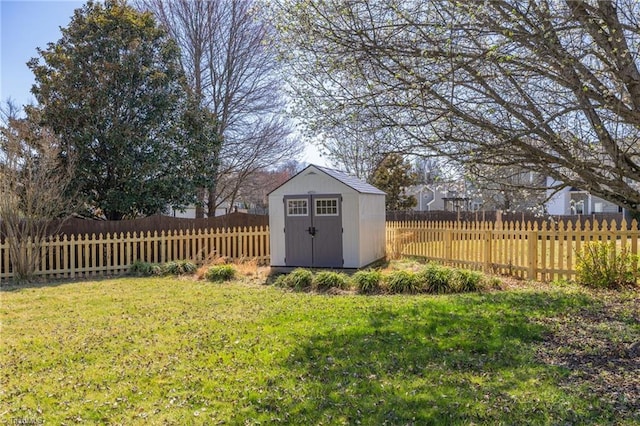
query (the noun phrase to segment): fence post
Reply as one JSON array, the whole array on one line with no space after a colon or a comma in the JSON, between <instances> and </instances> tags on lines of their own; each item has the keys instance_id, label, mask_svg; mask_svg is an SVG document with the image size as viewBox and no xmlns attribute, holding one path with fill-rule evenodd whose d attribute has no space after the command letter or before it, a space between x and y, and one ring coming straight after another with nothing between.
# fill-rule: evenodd
<instances>
[{"instance_id":1,"label":"fence post","mask_svg":"<svg viewBox=\"0 0 640 426\"><path fill-rule=\"evenodd\" d=\"M634 255L638 255L638 242L639 232L640 228L637 220L633 219L630 226L627 230L623 230L623 232L628 232L628 236L630 237L630 253ZM632 265L634 265L633 272L634 279L637 281L639 277L640 273L640 260L636 258L636 259Z\"/></svg>"},{"instance_id":2,"label":"fence post","mask_svg":"<svg viewBox=\"0 0 640 426\"><path fill-rule=\"evenodd\" d=\"M160 235L159 245L160 249L160 263L163 263L162 264L166 262L166 244L167 246L165 235L165 231L163 230Z\"/></svg>"},{"instance_id":3,"label":"fence post","mask_svg":"<svg viewBox=\"0 0 640 426\"><path fill-rule=\"evenodd\" d=\"M485 222L484 226L486 226L486 230L483 234L484 242L483 240L484 250L484 273L491 273L492 256L491 258L492 250L492 241L493 237L492 232L492 224L488 222Z\"/></svg>"},{"instance_id":4,"label":"fence post","mask_svg":"<svg viewBox=\"0 0 640 426\"><path fill-rule=\"evenodd\" d=\"M537 280L537 263L538 257L537 253L538 249L538 227L537 222L533 222L533 228L529 222L529 232L527 233L528 245L528 268L527 279L532 280Z\"/></svg>"},{"instance_id":5,"label":"fence post","mask_svg":"<svg viewBox=\"0 0 640 426\"><path fill-rule=\"evenodd\" d=\"M445 261L449 263L452 259L452 238L453 230L451 225L449 228L445 230Z\"/></svg>"},{"instance_id":6,"label":"fence post","mask_svg":"<svg viewBox=\"0 0 640 426\"><path fill-rule=\"evenodd\" d=\"M69 256L69 273L71 278L75 278L76 272L76 260L78 245L78 241L79 237L72 234L69 239L69 252L68 250Z\"/></svg>"},{"instance_id":7,"label":"fence post","mask_svg":"<svg viewBox=\"0 0 640 426\"><path fill-rule=\"evenodd\" d=\"M9 257L9 248L8 243L4 243L0 240L0 282L3 278L8 280L10 276L9 271L10 266L9 265L10 262Z\"/></svg>"}]
</instances>

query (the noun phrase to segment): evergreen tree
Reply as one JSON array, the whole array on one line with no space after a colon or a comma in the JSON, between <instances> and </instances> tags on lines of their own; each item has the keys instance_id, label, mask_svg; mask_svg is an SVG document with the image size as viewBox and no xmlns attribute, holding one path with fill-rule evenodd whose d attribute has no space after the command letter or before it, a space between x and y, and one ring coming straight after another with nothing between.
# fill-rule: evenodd
<instances>
[{"instance_id":1,"label":"evergreen tree","mask_svg":"<svg viewBox=\"0 0 640 426\"><path fill-rule=\"evenodd\" d=\"M103 3L90 1L75 12L68 27L62 29L62 38L55 43L49 43L46 49L38 49L40 58L33 58L28 65L35 75L36 82L32 89L41 109L43 122L57 134L62 144L62 156L73 155L76 171L72 187L82 195L87 206L113 220L161 212L169 205L180 206L195 200L195 190L189 171L194 169L188 143L193 130L183 126L185 117L199 115L188 105L178 48L162 28L158 26L151 13L142 13L129 6L122 0L108 0Z\"/></svg>"},{"instance_id":2,"label":"evergreen tree","mask_svg":"<svg viewBox=\"0 0 640 426\"><path fill-rule=\"evenodd\" d=\"M416 184L418 180L416 175L412 170L411 162L406 161L398 154L393 153L387 155L377 168L372 177L371 184L386 192L386 199L385 204L388 211L411 209L417 205L417 199L412 195L406 195L405 190L408 187Z\"/></svg>"}]
</instances>

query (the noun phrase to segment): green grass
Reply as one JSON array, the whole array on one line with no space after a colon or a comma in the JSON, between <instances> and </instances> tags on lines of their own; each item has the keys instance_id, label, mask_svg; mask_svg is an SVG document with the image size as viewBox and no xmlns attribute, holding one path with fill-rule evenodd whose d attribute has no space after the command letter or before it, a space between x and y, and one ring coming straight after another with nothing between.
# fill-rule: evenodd
<instances>
[{"instance_id":1,"label":"green grass","mask_svg":"<svg viewBox=\"0 0 640 426\"><path fill-rule=\"evenodd\" d=\"M393 296L329 295L287 292L275 287L241 283L214 284L183 279L154 277L108 279L2 291L1 298L2 344L0 348L0 420L5 424L28 418L48 424L76 423L145 424L358 424L542 424L633 423L640 420L632 414L620 417L611 404L590 392L588 386L566 383L570 370L537 359L536 351L552 326L545 322L599 306L598 298L572 288L439 296ZM632 317L627 330L631 338L640 336Z\"/></svg>"}]
</instances>

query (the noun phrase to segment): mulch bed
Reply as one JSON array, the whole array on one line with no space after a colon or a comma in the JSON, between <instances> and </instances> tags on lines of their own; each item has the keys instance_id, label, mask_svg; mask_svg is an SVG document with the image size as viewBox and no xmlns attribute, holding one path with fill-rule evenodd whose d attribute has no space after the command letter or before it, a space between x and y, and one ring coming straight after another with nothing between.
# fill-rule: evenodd
<instances>
[{"instance_id":1,"label":"mulch bed","mask_svg":"<svg viewBox=\"0 0 640 426\"><path fill-rule=\"evenodd\" d=\"M640 293L594 292L593 296L598 302L577 312L572 312L560 317L545 318L541 321L552 330L545 338L538 350L537 357L543 362L564 367L569 370L565 385L570 388L597 395L602 402L611 406L616 417L640 420Z\"/></svg>"}]
</instances>

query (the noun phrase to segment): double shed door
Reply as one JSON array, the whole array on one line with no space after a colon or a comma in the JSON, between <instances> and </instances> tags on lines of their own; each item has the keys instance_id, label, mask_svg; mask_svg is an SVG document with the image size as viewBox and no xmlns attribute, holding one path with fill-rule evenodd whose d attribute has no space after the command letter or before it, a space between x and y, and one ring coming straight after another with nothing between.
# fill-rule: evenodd
<instances>
[{"instance_id":1,"label":"double shed door","mask_svg":"<svg viewBox=\"0 0 640 426\"><path fill-rule=\"evenodd\" d=\"M306 195L284 196L285 212L285 265L296 267L343 267L342 220L342 196L333 194L304 194Z\"/></svg>"}]
</instances>

